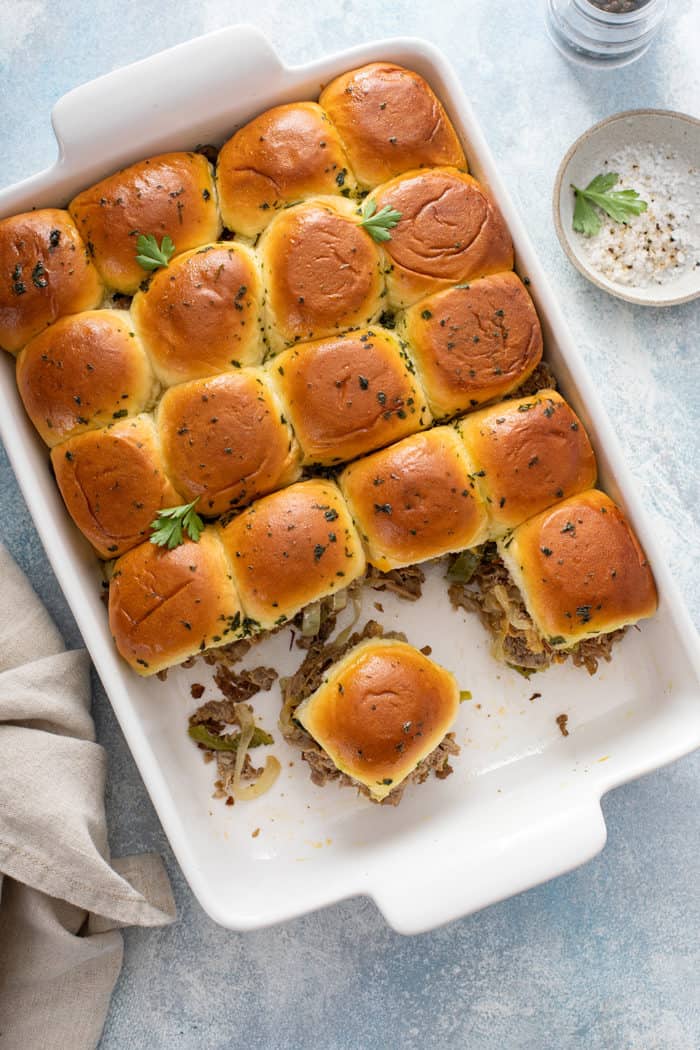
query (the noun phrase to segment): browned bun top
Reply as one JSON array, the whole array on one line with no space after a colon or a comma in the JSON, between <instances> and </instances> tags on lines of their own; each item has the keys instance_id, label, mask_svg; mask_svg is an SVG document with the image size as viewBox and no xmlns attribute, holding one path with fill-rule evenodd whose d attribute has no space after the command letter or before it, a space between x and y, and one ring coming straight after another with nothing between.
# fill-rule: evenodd
<instances>
[{"instance_id":1,"label":"browned bun top","mask_svg":"<svg viewBox=\"0 0 700 1050\"><path fill-rule=\"evenodd\" d=\"M524 523L510 537L499 543L499 550L523 596L527 607L540 633L555 647L567 647L588 636L607 633L652 615L657 607L656 587L646 557L624 513L602 492L591 490L570 498Z\"/></svg>"},{"instance_id":2,"label":"browned bun top","mask_svg":"<svg viewBox=\"0 0 700 1050\"><path fill-rule=\"evenodd\" d=\"M262 284L256 259L252 251L242 245L224 242L198 248L174 258L167 268L157 271L146 290L138 292L131 307L134 323L161 381L167 385L229 371L237 366L259 364L263 354L262 327Z\"/></svg>"},{"instance_id":3,"label":"browned bun top","mask_svg":"<svg viewBox=\"0 0 700 1050\"><path fill-rule=\"evenodd\" d=\"M511 269L513 264L513 251L511 238L501 214L483 186L470 176L453 168L441 168L404 174L377 189L374 195L378 211L387 206L402 214L384 247L394 266L389 276L389 292L397 305L408 305L424 295L451 283Z\"/></svg>"},{"instance_id":4,"label":"browned bun top","mask_svg":"<svg viewBox=\"0 0 700 1050\"><path fill-rule=\"evenodd\" d=\"M246 615L254 624L267 629L292 617L306 605L348 586L365 571L365 562L361 544L339 490L331 481L309 480L268 495L234 518L222 532Z\"/></svg>"},{"instance_id":5,"label":"browned bun top","mask_svg":"<svg viewBox=\"0 0 700 1050\"><path fill-rule=\"evenodd\" d=\"M412 373L413 367L395 336L383 329L367 329L296 346L276 357L268 367L303 450L305 462L329 465L347 460L397 440L429 424L431 419L423 394Z\"/></svg>"},{"instance_id":6,"label":"browned bun top","mask_svg":"<svg viewBox=\"0 0 700 1050\"><path fill-rule=\"evenodd\" d=\"M295 716L320 745L340 770L366 786L375 799L382 799L397 787L440 742L453 724L459 707L459 690L453 676L409 644L391 639L370 639L359 644L328 671L322 685L296 709Z\"/></svg>"},{"instance_id":7,"label":"browned bun top","mask_svg":"<svg viewBox=\"0 0 700 1050\"><path fill-rule=\"evenodd\" d=\"M541 328L533 303L520 279L513 272L503 272L440 292L411 307L402 317L402 331L410 346L433 413L439 417L454 415L511 392L524 382L540 361L543 347Z\"/></svg>"},{"instance_id":8,"label":"browned bun top","mask_svg":"<svg viewBox=\"0 0 700 1050\"><path fill-rule=\"evenodd\" d=\"M180 663L198 652L233 641L240 633L243 617L231 575L230 567L216 527L204 529L198 542L187 541L171 550L145 542L125 554L116 564L109 589L109 621L112 634L121 656L141 675L151 675L163 669Z\"/></svg>"},{"instance_id":9,"label":"browned bun top","mask_svg":"<svg viewBox=\"0 0 700 1050\"><path fill-rule=\"evenodd\" d=\"M17 215L0 221L0 347L15 353L32 338L61 316L97 307L103 298L103 288L99 275L88 257L86 248L68 212L57 209L44 209Z\"/></svg>"},{"instance_id":10,"label":"browned bun top","mask_svg":"<svg viewBox=\"0 0 700 1050\"><path fill-rule=\"evenodd\" d=\"M180 505L184 501L165 476L157 437L151 416L142 416L122 420L107 427L70 438L52 450L51 458L57 482L67 508L73 520L102 558L115 558L150 536L150 526L161 508Z\"/></svg>"},{"instance_id":11,"label":"browned bun top","mask_svg":"<svg viewBox=\"0 0 700 1050\"><path fill-rule=\"evenodd\" d=\"M340 478L340 484L364 542L369 562L383 571L419 562L481 543L486 537L487 518L482 499L472 475L473 468L455 431L449 427L438 427L416 435L357 461L346 468Z\"/></svg>"},{"instance_id":12,"label":"browned bun top","mask_svg":"<svg viewBox=\"0 0 700 1050\"><path fill-rule=\"evenodd\" d=\"M291 343L330 335L341 329L371 323L382 310L381 294L384 286L379 249L368 233L357 223L354 208L347 202L328 203L327 199L307 202L281 212L264 232L260 245L266 290L267 335L271 348L276 351Z\"/></svg>"},{"instance_id":13,"label":"browned bun top","mask_svg":"<svg viewBox=\"0 0 700 1050\"><path fill-rule=\"evenodd\" d=\"M160 246L165 234L171 238L178 253L216 240L221 228L210 164L200 153L167 153L140 161L108 177L77 195L70 203L69 210L105 283L121 293L132 295L149 274L136 260L138 234L153 235Z\"/></svg>"},{"instance_id":14,"label":"browned bun top","mask_svg":"<svg viewBox=\"0 0 700 1050\"><path fill-rule=\"evenodd\" d=\"M247 504L259 496L294 481L300 475L300 452L264 372L258 368L240 371L175 386L165 393L158 410L158 427L162 443L164 459L173 482L189 501L198 498L197 510L200 514L215 516Z\"/></svg>"},{"instance_id":15,"label":"browned bun top","mask_svg":"<svg viewBox=\"0 0 700 1050\"><path fill-rule=\"evenodd\" d=\"M419 167L449 165L466 169L467 163L455 131L443 107L425 80L415 72L389 62L375 62L341 75L332 81L321 94L320 102L336 125L347 150L356 178L367 187L374 186L402 172Z\"/></svg>"},{"instance_id":16,"label":"browned bun top","mask_svg":"<svg viewBox=\"0 0 700 1050\"><path fill-rule=\"evenodd\" d=\"M589 488L595 483L597 471L595 455L581 421L560 395L552 390L542 390L535 395L503 402L465 417L456 424L476 469L480 489L487 503L493 537L499 535L557 501Z\"/></svg>"},{"instance_id":17,"label":"browned bun top","mask_svg":"<svg viewBox=\"0 0 700 1050\"><path fill-rule=\"evenodd\" d=\"M142 412L154 395L154 378L140 342L131 328L129 314L122 311L100 310L86 312L62 318L28 344L17 359L17 384L27 412L46 444L52 447L68 437Z\"/></svg>"},{"instance_id":18,"label":"browned bun top","mask_svg":"<svg viewBox=\"0 0 700 1050\"><path fill-rule=\"evenodd\" d=\"M343 146L336 130L321 107L316 102L298 102L272 108L251 121L234 134L220 150L217 166L217 181L224 224L230 229L249 237L255 237L267 226L277 210L310 196L321 194L350 194L356 187Z\"/></svg>"}]
</instances>

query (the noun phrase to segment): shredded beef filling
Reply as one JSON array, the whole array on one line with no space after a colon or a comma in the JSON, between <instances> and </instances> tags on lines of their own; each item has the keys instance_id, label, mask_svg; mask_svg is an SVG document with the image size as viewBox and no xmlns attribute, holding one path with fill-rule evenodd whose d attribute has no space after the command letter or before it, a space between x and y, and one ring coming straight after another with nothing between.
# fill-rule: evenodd
<instances>
[{"instance_id":1,"label":"shredded beef filling","mask_svg":"<svg viewBox=\"0 0 700 1050\"><path fill-rule=\"evenodd\" d=\"M555 376L547 362L541 360L532 373L518 389L509 395L505 395L504 400L520 398L534 395L543 389L558 389L558 384Z\"/></svg>"},{"instance_id":2,"label":"shredded beef filling","mask_svg":"<svg viewBox=\"0 0 700 1050\"><path fill-rule=\"evenodd\" d=\"M422 586L425 580L425 574L419 566L415 565L405 566L405 567L382 572L373 566L368 566L366 573L366 580L375 591L390 591L396 594L399 598L409 601L417 601L422 595Z\"/></svg>"}]
</instances>

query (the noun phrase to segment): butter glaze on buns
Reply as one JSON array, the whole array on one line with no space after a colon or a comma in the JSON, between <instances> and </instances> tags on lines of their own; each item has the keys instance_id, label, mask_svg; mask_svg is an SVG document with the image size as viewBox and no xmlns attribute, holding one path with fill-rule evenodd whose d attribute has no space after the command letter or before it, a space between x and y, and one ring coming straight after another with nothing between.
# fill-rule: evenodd
<instances>
[{"instance_id":1,"label":"butter glaze on buns","mask_svg":"<svg viewBox=\"0 0 700 1050\"><path fill-rule=\"evenodd\" d=\"M521 593L528 611L541 635L555 648L568 648L585 638L613 631L653 615L657 606L657 594L652 574L643 551L624 514L608 496L596 490L590 490L560 503L526 522L499 544L499 553Z\"/></svg>"},{"instance_id":2,"label":"butter glaze on buns","mask_svg":"<svg viewBox=\"0 0 700 1050\"><path fill-rule=\"evenodd\" d=\"M267 226L277 210L312 196L330 194L355 195L356 184L337 131L321 107L316 102L298 102L272 108L251 121L234 134L222 147L217 161L217 182L224 225L239 234L254 238Z\"/></svg>"},{"instance_id":3,"label":"butter glaze on buns","mask_svg":"<svg viewBox=\"0 0 700 1050\"><path fill-rule=\"evenodd\" d=\"M383 571L420 562L482 543L487 537L487 515L473 475L474 469L455 430L450 427L438 427L415 435L353 463L344 470L339 479L341 487L365 546L368 562Z\"/></svg>"},{"instance_id":4,"label":"butter glaze on buns","mask_svg":"<svg viewBox=\"0 0 700 1050\"><path fill-rule=\"evenodd\" d=\"M441 104L426 81L418 74L393 63L376 62L341 75L332 81L321 94L320 101L337 127L348 153L353 170L359 182L366 187L372 187L405 171L426 166L453 166L467 170L467 162L455 131Z\"/></svg>"},{"instance_id":5,"label":"butter glaze on buns","mask_svg":"<svg viewBox=\"0 0 700 1050\"><path fill-rule=\"evenodd\" d=\"M387 284L390 299L397 307L407 307L427 295L445 288L451 284L511 269L514 261L511 237L499 210L483 186L469 175L452 168L436 168L431 170L406 173L377 188L373 195L378 211L387 206L401 213L401 218L391 232L391 238L383 246L390 262Z\"/></svg>"},{"instance_id":6,"label":"butter glaze on buns","mask_svg":"<svg viewBox=\"0 0 700 1050\"><path fill-rule=\"evenodd\" d=\"M300 476L300 452L265 373L260 369L246 369L237 372L179 385L167 390L160 403L157 416L164 457L170 477L189 502L198 498L197 511L206 516L215 516L245 505L259 496L284 486Z\"/></svg>"},{"instance_id":7,"label":"butter glaze on buns","mask_svg":"<svg viewBox=\"0 0 700 1050\"><path fill-rule=\"evenodd\" d=\"M498 536L554 503L594 485L597 472L595 455L581 421L560 395L552 390L541 390L535 395L503 402L472 414L459 421L457 427L477 472L476 477L488 509L492 537Z\"/></svg>"},{"instance_id":8,"label":"butter glaze on buns","mask_svg":"<svg viewBox=\"0 0 700 1050\"><path fill-rule=\"evenodd\" d=\"M154 235L159 245L165 235L170 236L178 253L216 240L221 230L212 171L205 157L197 153L180 152L164 154L140 161L104 179L76 196L69 205L69 210L106 285L123 294L133 294L149 273L136 262L138 234Z\"/></svg>"},{"instance_id":9,"label":"butter glaze on buns","mask_svg":"<svg viewBox=\"0 0 700 1050\"><path fill-rule=\"evenodd\" d=\"M160 381L167 386L224 372L242 366L260 364L264 351L262 332L262 282L256 257L251 250L240 244L221 242L195 249L174 258L167 267L155 273L146 290L136 293L131 308L134 325L147 350Z\"/></svg>"},{"instance_id":10,"label":"butter glaze on buns","mask_svg":"<svg viewBox=\"0 0 700 1050\"><path fill-rule=\"evenodd\" d=\"M62 318L30 342L18 356L16 377L19 391L27 412L43 440L51 447L76 434L103 426L127 416L136 415L148 407L155 394L155 381L146 355L131 326L129 314L124 311L101 310L86 312Z\"/></svg>"},{"instance_id":11,"label":"butter glaze on buns","mask_svg":"<svg viewBox=\"0 0 700 1050\"><path fill-rule=\"evenodd\" d=\"M231 576L231 569L216 527L204 529L197 544L189 540L171 550L146 542L130 551L117 561L109 589L109 623L118 651L138 674L148 676L185 660L201 651L233 642L241 634L242 612Z\"/></svg>"},{"instance_id":12,"label":"butter glaze on buns","mask_svg":"<svg viewBox=\"0 0 700 1050\"><path fill-rule=\"evenodd\" d=\"M430 424L431 418L423 393L413 373L413 367L397 338L385 329L367 329L296 346L277 356L268 367L303 451L305 464L329 465L351 459L397 440Z\"/></svg>"},{"instance_id":13,"label":"butter glaze on buns","mask_svg":"<svg viewBox=\"0 0 700 1050\"><path fill-rule=\"evenodd\" d=\"M74 522L102 558L109 559L120 555L149 537L151 525L160 509L184 502L165 474L157 435L152 418L147 415L141 415L71 438L52 450L51 459L57 482L67 508Z\"/></svg>"},{"instance_id":14,"label":"butter glaze on buns","mask_svg":"<svg viewBox=\"0 0 700 1050\"><path fill-rule=\"evenodd\" d=\"M399 328L408 343L433 414L438 418L449 417L510 393L523 383L541 360L543 347L541 328L533 303L520 279L513 272L503 272L479 279L465 286L455 287L426 298L406 311L399 319Z\"/></svg>"},{"instance_id":15,"label":"butter glaze on buns","mask_svg":"<svg viewBox=\"0 0 700 1050\"><path fill-rule=\"evenodd\" d=\"M269 629L291 618L305 606L347 586L364 573L365 560L361 543L339 490L331 481L311 480L301 482L263 498L231 521L221 532L232 564L236 585L249 621L263 629Z\"/></svg>"},{"instance_id":16,"label":"butter glaze on buns","mask_svg":"<svg viewBox=\"0 0 700 1050\"><path fill-rule=\"evenodd\" d=\"M341 330L373 323L383 310L384 279L381 253L377 245L358 223L357 209L348 202L327 197L306 202L280 212L261 237L260 246L266 295L266 329L268 344L274 353L293 343L325 337Z\"/></svg>"},{"instance_id":17,"label":"butter glaze on buns","mask_svg":"<svg viewBox=\"0 0 700 1050\"><path fill-rule=\"evenodd\" d=\"M459 689L452 675L406 642L387 639L370 639L361 643L328 670L321 686L295 709L295 717L323 749L340 771L367 788L373 800L380 801L396 789L439 744L454 722L459 706Z\"/></svg>"},{"instance_id":18,"label":"butter glaze on buns","mask_svg":"<svg viewBox=\"0 0 700 1050\"><path fill-rule=\"evenodd\" d=\"M43 209L18 215L0 221L0 347L14 353L61 316L100 306L104 293L100 277L88 257L86 248L68 212L60 209Z\"/></svg>"}]
</instances>

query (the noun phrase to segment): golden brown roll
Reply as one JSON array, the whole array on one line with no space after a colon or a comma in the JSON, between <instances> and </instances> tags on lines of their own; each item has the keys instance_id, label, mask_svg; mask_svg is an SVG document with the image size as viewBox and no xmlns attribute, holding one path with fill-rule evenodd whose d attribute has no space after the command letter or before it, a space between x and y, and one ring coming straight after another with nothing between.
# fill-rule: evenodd
<instances>
[{"instance_id":1,"label":"golden brown roll","mask_svg":"<svg viewBox=\"0 0 700 1050\"><path fill-rule=\"evenodd\" d=\"M290 619L306 605L348 586L365 571L365 560L361 543L341 494L332 482L310 479L264 497L237 516L222 531L222 537L232 563L235 580L247 618L256 626L268 629Z\"/></svg>"},{"instance_id":2,"label":"golden brown roll","mask_svg":"<svg viewBox=\"0 0 700 1050\"><path fill-rule=\"evenodd\" d=\"M178 253L216 240L221 230L213 177L209 163L202 154L181 152L165 154L140 161L104 179L79 194L70 202L69 210L106 285L124 294L133 294L149 273L136 262L138 234L154 236L160 246L165 235L171 238Z\"/></svg>"},{"instance_id":3,"label":"golden brown roll","mask_svg":"<svg viewBox=\"0 0 700 1050\"><path fill-rule=\"evenodd\" d=\"M101 303L104 292L100 277L89 259L86 248L68 212L57 209L43 209L18 215L0 221L0 272L3 276L0 285L0 347L14 353L61 316L96 307Z\"/></svg>"},{"instance_id":4,"label":"golden brown roll","mask_svg":"<svg viewBox=\"0 0 700 1050\"><path fill-rule=\"evenodd\" d=\"M345 329L373 323L383 310L384 279L381 253L377 245L358 223L357 211L349 202L326 197L303 203L279 213L263 234L260 243L266 298L266 332L269 346L274 353L294 342L324 337Z\"/></svg>"},{"instance_id":5,"label":"golden brown roll","mask_svg":"<svg viewBox=\"0 0 700 1050\"><path fill-rule=\"evenodd\" d=\"M240 371L175 386L167 391L160 402L157 418L166 467L175 485L186 497L187 502L198 499L197 509L200 514L214 516L251 502L259 496L285 486L300 476L300 452L263 369L246 369Z\"/></svg>"},{"instance_id":6,"label":"golden brown roll","mask_svg":"<svg viewBox=\"0 0 700 1050\"><path fill-rule=\"evenodd\" d=\"M499 544L499 551L541 636L554 648L566 649L587 638L611 632L654 614L657 604L655 584L645 556L623 512L602 492L590 490L566 500L527 521Z\"/></svg>"},{"instance_id":7,"label":"golden brown roll","mask_svg":"<svg viewBox=\"0 0 700 1050\"><path fill-rule=\"evenodd\" d=\"M453 675L405 642L378 638L363 641L328 670L320 687L296 708L295 717L327 754L339 771L366 788L374 801L380 801L396 790L438 746L454 722L459 706L459 690Z\"/></svg>"},{"instance_id":8,"label":"golden brown roll","mask_svg":"<svg viewBox=\"0 0 700 1050\"><path fill-rule=\"evenodd\" d=\"M243 615L232 578L230 565L216 527L205 528L197 543L189 540L171 550L145 542L122 556L116 564L109 589L109 624L119 653L139 675L147 676L182 662L201 651L233 642L245 629Z\"/></svg>"},{"instance_id":9,"label":"golden brown roll","mask_svg":"<svg viewBox=\"0 0 700 1050\"><path fill-rule=\"evenodd\" d=\"M265 228L280 208L318 194L341 194L346 197L356 192L356 184L337 131L321 107L316 102L298 102L272 108L251 121L234 134L222 147L217 161L217 181L224 226L253 239Z\"/></svg>"},{"instance_id":10,"label":"golden brown roll","mask_svg":"<svg viewBox=\"0 0 700 1050\"><path fill-rule=\"evenodd\" d=\"M595 455L582 423L564 399L553 390L542 390L535 395L503 402L472 414L459 421L457 426L477 473L478 484L486 503L489 516L491 537L495 538L556 502L594 485L597 472Z\"/></svg>"},{"instance_id":11,"label":"golden brown roll","mask_svg":"<svg viewBox=\"0 0 700 1050\"><path fill-rule=\"evenodd\" d=\"M71 438L52 450L51 458L57 482L67 508L73 520L101 557L107 559L117 557L149 537L151 525L160 509L185 502L169 481L164 471L159 442L152 417L141 414Z\"/></svg>"},{"instance_id":12,"label":"golden brown roll","mask_svg":"<svg viewBox=\"0 0 700 1050\"><path fill-rule=\"evenodd\" d=\"M150 357L160 381L166 386L229 371L233 368L261 363L264 351L262 332L262 282L256 257L251 250L240 244L221 242L186 252L172 260L168 267L155 273L146 290L138 292L134 298L131 309L134 325Z\"/></svg>"},{"instance_id":13,"label":"golden brown roll","mask_svg":"<svg viewBox=\"0 0 700 1050\"><path fill-rule=\"evenodd\" d=\"M123 311L99 310L63 317L30 342L21 352L17 361L17 384L26 410L38 432L49 447L79 433L100 427L119 419L138 414L148 407L155 394L155 381L146 355L131 326L129 314Z\"/></svg>"},{"instance_id":14,"label":"golden brown roll","mask_svg":"<svg viewBox=\"0 0 700 1050\"><path fill-rule=\"evenodd\" d=\"M438 168L425 171L409 172L379 187L372 196L379 211L386 206L400 213L401 217L383 246L391 264L387 277L389 297L396 306L405 307L456 282L460 282L513 268L513 251L511 238L500 212L484 187L469 175L452 168Z\"/></svg>"},{"instance_id":15,"label":"golden brown roll","mask_svg":"<svg viewBox=\"0 0 700 1050\"><path fill-rule=\"evenodd\" d=\"M346 468L340 477L340 485L364 543L368 562L384 571L423 561L482 543L486 538L488 521L482 498L473 477L474 469L454 428L443 426L418 434L355 462Z\"/></svg>"},{"instance_id":16,"label":"golden brown roll","mask_svg":"<svg viewBox=\"0 0 700 1050\"><path fill-rule=\"evenodd\" d=\"M439 418L449 417L510 393L523 383L541 360L543 346L541 329L533 303L520 279L513 272L502 272L441 292L422 300L400 315L399 330L408 343L433 414Z\"/></svg>"},{"instance_id":17,"label":"golden brown roll","mask_svg":"<svg viewBox=\"0 0 700 1050\"><path fill-rule=\"evenodd\" d=\"M425 80L415 72L389 62L376 62L341 75L332 81L321 94L320 101L337 127L348 153L353 170L360 183L370 188L405 171L417 168L448 165L466 169L467 163L455 131L443 107Z\"/></svg>"},{"instance_id":18,"label":"golden brown roll","mask_svg":"<svg viewBox=\"0 0 700 1050\"><path fill-rule=\"evenodd\" d=\"M413 374L413 367L397 338L385 329L367 329L296 346L277 356L268 366L304 454L304 463L330 465L351 459L397 440L430 424L431 418L423 393Z\"/></svg>"}]
</instances>

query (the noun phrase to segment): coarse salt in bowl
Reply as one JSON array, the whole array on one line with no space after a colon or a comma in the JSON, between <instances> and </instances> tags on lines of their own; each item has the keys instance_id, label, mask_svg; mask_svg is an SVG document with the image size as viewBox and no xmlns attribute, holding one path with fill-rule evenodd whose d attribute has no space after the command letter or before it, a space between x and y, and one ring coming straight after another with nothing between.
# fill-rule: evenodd
<instances>
[{"instance_id":1,"label":"coarse salt in bowl","mask_svg":"<svg viewBox=\"0 0 700 1050\"><path fill-rule=\"evenodd\" d=\"M675 305L700 296L700 121L684 114L658 110L640 110L621 113L593 126L573 144L560 165L555 184L553 201L555 225L562 247L580 272L599 287L620 298L636 304L658 306ZM635 190L647 204L646 210L620 224L596 208L601 223L599 232L590 237L572 229L575 200L572 184L583 189L599 174L615 173L620 177L613 190Z\"/></svg>"}]
</instances>

